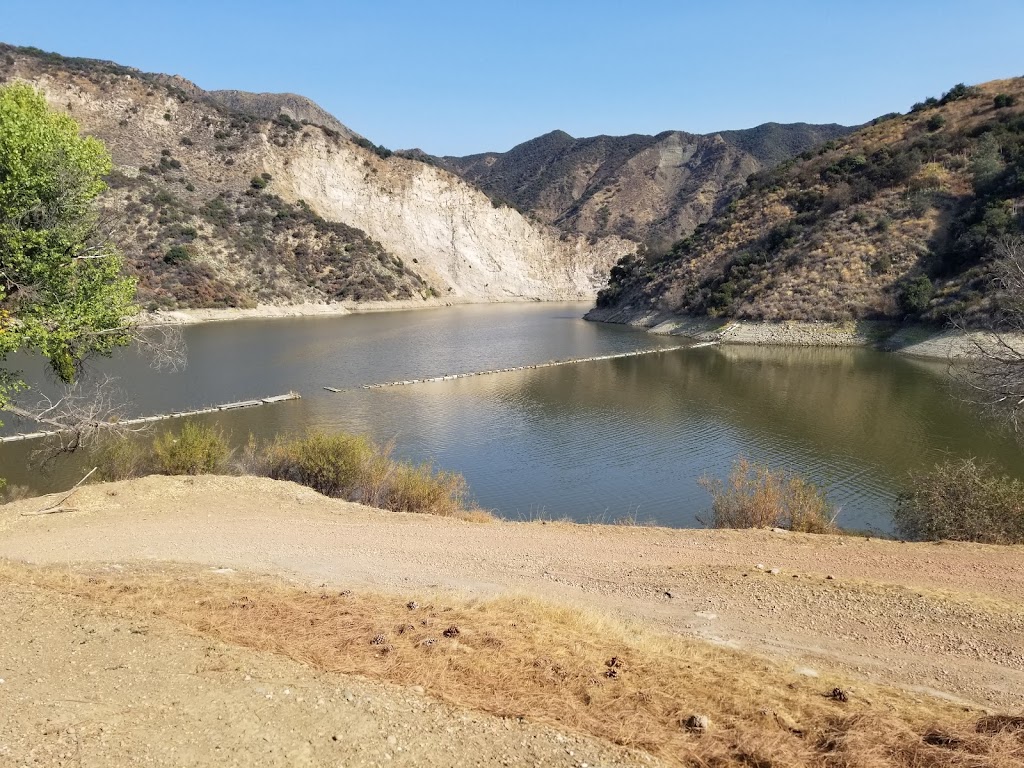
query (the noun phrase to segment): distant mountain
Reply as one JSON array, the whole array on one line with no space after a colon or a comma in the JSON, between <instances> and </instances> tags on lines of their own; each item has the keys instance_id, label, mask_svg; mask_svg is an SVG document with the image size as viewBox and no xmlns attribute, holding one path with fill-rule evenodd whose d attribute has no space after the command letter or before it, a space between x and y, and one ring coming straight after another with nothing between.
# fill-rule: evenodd
<instances>
[{"instance_id":1,"label":"distant mountain","mask_svg":"<svg viewBox=\"0 0 1024 768\"><path fill-rule=\"evenodd\" d=\"M663 314L711 315L756 320L842 320L907 317L942 322L952 315L977 325L989 324L998 313L990 267L999 241L1024 235L1024 77L972 86L957 85L941 97L917 103L907 115L890 114L855 132L752 177L733 202L693 234L657 258L623 260L612 272L609 286L601 293L595 319L638 322ZM746 136L748 150L762 138Z\"/></svg>"},{"instance_id":2,"label":"distant mountain","mask_svg":"<svg viewBox=\"0 0 1024 768\"><path fill-rule=\"evenodd\" d=\"M853 129L838 125L779 124L770 123L750 129L699 135L670 130L656 135L601 136L577 139L562 131L553 131L501 153L435 158L435 162L480 187L497 202L508 204L566 232L596 237L616 235L662 248L687 235L726 204L750 174L775 165L813 147L849 133Z\"/></svg>"}]
</instances>

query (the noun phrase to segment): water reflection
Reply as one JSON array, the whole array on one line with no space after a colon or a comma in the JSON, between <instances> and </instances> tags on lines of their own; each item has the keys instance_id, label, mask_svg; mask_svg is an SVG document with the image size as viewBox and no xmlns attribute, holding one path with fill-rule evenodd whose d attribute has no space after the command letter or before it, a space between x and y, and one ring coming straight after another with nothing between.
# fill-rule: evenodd
<instances>
[{"instance_id":1,"label":"water reflection","mask_svg":"<svg viewBox=\"0 0 1024 768\"><path fill-rule=\"evenodd\" d=\"M125 354L111 366L140 384L142 411L184 406L293 389L305 391L301 401L217 417L240 444L251 433L264 436L316 426L369 432L379 440L395 440L399 454L464 472L479 502L512 518L538 515L611 520L629 515L671 525L694 525L709 499L695 482L704 473L722 476L737 453L802 473L828 486L831 498L843 508L840 522L851 527L889 529L888 510L907 470L933 463L947 453L991 458L1024 477L1024 462L1011 436L988 425L948 391L944 366L908 360L870 350L736 347L706 348L391 389L327 394L318 388L326 383L341 386L614 352L677 343L624 328L582 323L580 307L468 307L445 311L207 326L189 329L190 365L188 373L162 377L139 369L139 361ZM82 459L64 464L55 476L24 470L24 447L0 447L2 474L39 487L67 482Z\"/></svg>"}]
</instances>

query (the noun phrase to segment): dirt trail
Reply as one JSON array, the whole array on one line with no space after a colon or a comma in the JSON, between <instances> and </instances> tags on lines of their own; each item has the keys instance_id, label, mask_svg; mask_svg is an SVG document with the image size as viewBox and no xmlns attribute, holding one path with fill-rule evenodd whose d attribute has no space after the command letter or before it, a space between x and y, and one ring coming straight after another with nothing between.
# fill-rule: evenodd
<instances>
[{"instance_id":1,"label":"dirt trail","mask_svg":"<svg viewBox=\"0 0 1024 768\"><path fill-rule=\"evenodd\" d=\"M705 531L531 523L472 524L420 515L398 515L326 498L296 485L255 478L154 478L83 488L68 503L76 511L37 517L21 515L41 507L37 499L0 508L0 556L42 563L165 560L284 574L306 583L374 586L408 593L437 588L488 595L509 591L524 592L638 619L719 642L787 658L808 672L833 667L874 679L1015 712L1024 708L1024 548L957 544L917 544L763 531Z\"/></svg>"}]
</instances>

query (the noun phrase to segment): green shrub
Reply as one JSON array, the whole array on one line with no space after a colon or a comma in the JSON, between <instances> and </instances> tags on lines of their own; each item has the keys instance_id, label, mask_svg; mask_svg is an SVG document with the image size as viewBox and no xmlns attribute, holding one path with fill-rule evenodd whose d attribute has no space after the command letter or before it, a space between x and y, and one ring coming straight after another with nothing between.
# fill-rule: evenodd
<instances>
[{"instance_id":1,"label":"green shrub","mask_svg":"<svg viewBox=\"0 0 1024 768\"><path fill-rule=\"evenodd\" d=\"M978 95L980 91L976 86L968 86L963 83L959 83L946 92L938 103L944 105L953 101L957 101Z\"/></svg>"},{"instance_id":2,"label":"green shrub","mask_svg":"<svg viewBox=\"0 0 1024 768\"><path fill-rule=\"evenodd\" d=\"M946 118L941 114L936 114L929 118L929 119L926 123L927 130L931 132L935 132L941 129L946 123Z\"/></svg>"},{"instance_id":3,"label":"green shrub","mask_svg":"<svg viewBox=\"0 0 1024 768\"><path fill-rule=\"evenodd\" d=\"M97 468L97 479L106 482L119 481L143 476L151 472L154 463L152 453L144 448L142 444L133 439L120 437L111 437L104 440L94 447L90 453L90 459Z\"/></svg>"},{"instance_id":4,"label":"green shrub","mask_svg":"<svg viewBox=\"0 0 1024 768\"><path fill-rule=\"evenodd\" d=\"M882 274L886 273L891 269L892 265L891 257L887 254L882 254L872 261L871 266L872 271L876 274Z\"/></svg>"},{"instance_id":5,"label":"green shrub","mask_svg":"<svg viewBox=\"0 0 1024 768\"><path fill-rule=\"evenodd\" d=\"M921 275L903 283L899 290L898 301L905 314L919 314L925 311L934 295L934 287L932 281L925 275Z\"/></svg>"},{"instance_id":6,"label":"green shrub","mask_svg":"<svg viewBox=\"0 0 1024 768\"><path fill-rule=\"evenodd\" d=\"M429 463L415 465L403 462L395 465L394 470L389 480L384 506L388 509L401 512L417 512L445 516L453 516L466 509L467 483L461 474L449 472L435 472Z\"/></svg>"},{"instance_id":7,"label":"green shrub","mask_svg":"<svg viewBox=\"0 0 1024 768\"><path fill-rule=\"evenodd\" d=\"M918 540L954 540L998 544L1024 544L1024 483L1004 475L997 475L989 464L980 464L975 459L948 460L927 471L912 473L907 489L899 496L893 514L897 529L903 537Z\"/></svg>"},{"instance_id":8,"label":"green shrub","mask_svg":"<svg viewBox=\"0 0 1024 768\"><path fill-rule=\"evenodd\" d=\"M266 460L266 474L273 479L290 480L307 486L327 496L351 499L361 497L362 485L368 464L381 452L367 437L340 433L331 435L321 432L313 432L303 437L277 441L268 448Z\"/></svg>"},{"instance_id":9,"label":"green shrub","mask_svg":"<svg viewBox=\"0 0 1024 768\"><path fill-rule=\"evenodd\" d=\"M168 264L175 264L183 262L187 262L191 260L191 252L187 246L178 244L170 247L165 254L163 261Z\"/></svg>"},{"instance_id":10,"label":"green shrub","mask_svg":"<svg viewBox=\"0 0 1024 768\"><path fill-rule=\"evenodd\" d=\"M994 97L993 103L994 109L1000 109L1014 106L1016 103L1016 99L1014 96L1007 94L999 94Z\"/></svg>"},{"instance_id":11,"label":"green shrub","mask_svg":"<svg viewBox=\"0 0 1024 768\"><path fill-rule=\"evenodd\" d=\"M261 176L254 176L250 182L250 187L255 190L261 190L267 187L269 183L268 179Z\"/></svg>"},{"instance_id":12,"label":"green shrub","mask_svg":"<svg viewBox=\"0 0 1024 768\"><path fill-rule=\"evenodd\" d=\"M727 482L705 476L697 482L712 495L712 526L716 528L760 528L779 527L794 531L812 533L827 533L835 531L835 513L821 489L801 477L784 472L771 470L766 465L756 464L740 456L733 465Z\"/></svg>"},{"instance_id":13,"label":"green shrub","mask_svg":"<svg viewBox=\"0 0 1024 768\"><path fill-rule=\"evenodd\" d=\"M194 475L216 473L225 469L231 453L226 439L220 428L188 421L183 424L180 434L170 432L161 433L153 442L154 468L156 472L171 475Z\"/></svg>"}]
</instances>

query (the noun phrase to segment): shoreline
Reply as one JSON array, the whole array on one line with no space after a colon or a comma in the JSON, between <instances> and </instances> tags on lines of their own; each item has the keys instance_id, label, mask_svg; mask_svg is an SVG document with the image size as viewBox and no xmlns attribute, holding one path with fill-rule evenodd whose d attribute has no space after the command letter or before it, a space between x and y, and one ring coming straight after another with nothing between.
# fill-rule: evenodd
<instances>
[{"instance_id":1,"label":"shoreline","mask_svg":"<svg viewBox=\"0 0 1024 768\"><path fill-rule=\"evenodd\" d=\"M984 331L964 332L918 324L905 324L893 321L744 321L695 316L683 316L663 312L629 313L619 310L593 307L581 317L587 321L630 326L657 335L685 338L698 343L713 342L726 345L872 348L911 357L952 361L978 358L978 345L991 343L995 335ZM594 297L568 297L557 299L536 299L517 297L505 299L466 298L414 299L372 302L305 303L288 305L261 305L251 308L161 310L139 313L141 327L194 325L245 320L267 320L310 317L341 317L347 315L439 309L472 305L508 304L571 303L592 301ZM1007 336L1014 348L1024 350L1024 337Z\"/></svg>"},{"instance_id":2,"label":"shoreline","mask_svg":"<svg viewBox=\"0 0 1024 768\"><path fill-rule=\"evenodd\" d=\"M408 299L392 301L319 303L307 303L284 305L259 305L252 308L192 309L145 311L139 313L140 326L145 327L168 325L190 325L241 320L267 320L306 317L339 317L347 315L437 309L459 306L493 304L518 304L567 303L593 301L593 296L553 299L536 299L517 297L502 299L451 298L447 299Z\"/></svg>"},{"instance_id":3,"label":"shoreline","mask_svg":"<svg viewBox=\"0 0 1024 768\"><path fill-rule=\"evenodd\" d=\"M639 328L656 335L688 338L696 342L717 342L724 345L828 347L852 347L871 348L911 357L953 361L977 358L979 346L991 345L996 337L991 332L981 331L964 332L918 324L907 324L891 321L777 321L745 321L654 312L644 313L627 313L620 310L593 308L583 318L589 321L623 325ZM1024 338L1014 335L1004 336L1015 348L1024 349Z\"/></svg>"}]
</instances>

